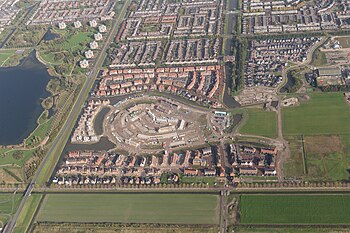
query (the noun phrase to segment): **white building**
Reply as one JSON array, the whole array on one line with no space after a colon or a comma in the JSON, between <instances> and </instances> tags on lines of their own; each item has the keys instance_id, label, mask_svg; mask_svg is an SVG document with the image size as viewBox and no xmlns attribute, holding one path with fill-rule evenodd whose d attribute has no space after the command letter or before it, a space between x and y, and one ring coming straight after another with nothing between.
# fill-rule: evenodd
<instances>
[{"instance_id":1,"label":"white building","mask_svg":"<svg viewBox=\"0 0 350 233\"><path fill-rule=\"evenodd\" d=\"M98 28L100 33L103 33L107 31L107 29L105 25L100 25L99 28Z\"/></svg>"},{"instance_id":2,"label":"white building","mask_svg":"<svg viewBox=\"0 0 350 233\"><path fill-rule=\"evenodd\" d=\"M59 22L58 25L59 29L65 29L66 27L66 26L65 22Z\"/></svg>"},{"instance_id":3,"label":"white building","mask_svg":"<svg viewBox=\"0 0 350 233\"><path fill-rule=\"evenodd\" d=\"M76 21L75 23L74 21L74 27L76 28L80 28L82 25L80 21Z\"/></svg>"},{"instance_id":4,"label":"white building","mask_svg":"<svg viewBox=\"0 0 350 233\"><path fill-rule=\"evenodd\" d=\"M94 34L94 37L95 41L99 41L103 39L101 38L103 37L101 33L96 33L98 34Z\"/></svg>"},{"instance_id":5,"label":"white building","mask_svg":"<svg viewBox=\"0 0 350 233\"><path fill-rule=\"evenodd\" d=\"M94 57L94 55L93 51L89 50L85 52L85 57L89 59Z\"/></svg>"},{"instance_id":6,"label":"white building","mask_svg":"<svg viewBox=\"0 0 350 233\"><path fill-rule=\"evenodd\" d=\"M95 41L94 41L89 44L91 49L97 49L98 47L98 43Z\"/></svg>"},{"instance_id":7,"label":"white building","mask_svg":"<svg viewBox=\"0 0 350 233\"><path fill-rule=\"evenodd\" d=\"M96 27L97 25L97 24L96 20L91 20L89 23L90 26L92 27Z\"/></svg>"},{"instance_id":8,"label":"white building","mask_svg":"<svg viewBox=\"0 0 350 233\"><path fill-rule=\"evenodd\" d=\"M81 61L80 62L80 67L83 68L87 68L89 66L89 62L85 59Z\"/></svg>"}]
</instances>

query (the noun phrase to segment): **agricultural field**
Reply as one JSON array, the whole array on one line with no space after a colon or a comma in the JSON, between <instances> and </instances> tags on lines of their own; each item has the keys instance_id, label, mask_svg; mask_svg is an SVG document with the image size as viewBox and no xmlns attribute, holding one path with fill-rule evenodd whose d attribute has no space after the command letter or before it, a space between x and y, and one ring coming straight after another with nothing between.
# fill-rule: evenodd
<instances>
[{"instance_id":1,"label":"agricultural field","mask_svg":"<svg viewBox=\"0 0 350 233\"><path fill-rule=\"evenodd\" d=\"M283 125L284 135L288 136L293 135L319 135L326 134L330 135L337 134L348 134L350 131L350 124L345 123L350 119L350 107L348 106L342 93L315 93L310 95L311 99L302 103L298 106L292 107L287 107L282 109Z\"/></svg>"},{"instance_id":2,"label":"agricultural field","mask_svg":"<svg viewBox=\"0 0 350 233\"><path fill-rule=\"evenodd\" d=\"M333 135L329 136L321 135L316 136L304 136L304 145L305 157L303 156L302 143L302 139L300 136L286 137L289 143L289 147L291 151L291 158L287 159L285 166L285 173L286 177L294 177L303 178L307 180L323 180L325 181L344 180L349 178L349 174L348 169L350 165L350 135Z\"/></svg>"},{"instance_id":3,"label":"agricultural field","mask_svg":"<svg viewBox=\"0 0 350 233\"><path fill-rule=\"evenodd\" d=\"M336 38L339 42L342 48L350 48L350 36L346 36L348 37L338 37Z\"/></svg>"},{"instance_id":4,"label":"agricultural field","mask_svg":"<svg viewBox=\"0 0 350 233\"><path fill-rule=\"evenodd\" d=\"M14 214L21 199L21 194L0 194L0 227L3 227L6 222L8 221L12 214Z\"/></svg>"},{"instance_id":5,"label":"agricultural field","mask_svg":"<svg viewBox=\"0 0 350 233\"><path fill-rule=\"evenodd\" d=\"M241 224L292 224L350 224L350 195L344 195L338 194L340 195L242 195L240 198L240 220Z\"/></svg>"},{"instance_id":6,"label":"agricultural field","mask_svg":"<svg viewBox=\"0 0 350 233\"><path fill-rule=\"evenodd\" d=\"M337 227L333 226L330 228L323 227L308 226L300 227L302 226L294 227L276 227L278 226L267 228L269 227L252 227L243 226L241 227L234 228L234 232L237 233L272 233L270 232L277 233L330 233L328 232L336 233L340 233L349 232L350 228Z\"/></svg>"},{"instance_id":7,"label":"agricultural field","mask_svg":"<svg viewBox=\"0 0 350 233\"><path fill-rule=\"evenodd\" d=\"M214 195L198 194L195 195L191 194L47 194L39 211L36 221L41 222L107 222L130 223L152 223L175 224L218 224L218 196Z\"/></svg>"},{"instance_id":8,"label":"agricultural field","mask_svg":"<svg viewBox=\"0 0 350 233\"><path fill-rule=\"evenodd\" d=\"M206 227L194 226L193 227L178 225L159 225L155 226L146 224L140 224L129 226L114 224L66 224L68 223L61 224L39 223L34 225L33 233L45 233L49 231L52 233L70 232L71 233L91 233L95 232L104 233L113 233L117 232L122 233L217 233L218 231L217 227L213 227L207 226Z\"/></svg>"},{"instance_id":9,"label":"agricultural field","mask_svg":"<svg viewBox=\"0 0 350 233\"><path fill-rule=\"evenodd\" d=\"M256 135L268 137L272 138L276 138L277 136L277 117L275 112L269 111L265 111L261 109L253 108L248 108L247 110L248 114L248 118L245 124L240 128L239 132L243 134Z\"/></svg>"}]
</instances>

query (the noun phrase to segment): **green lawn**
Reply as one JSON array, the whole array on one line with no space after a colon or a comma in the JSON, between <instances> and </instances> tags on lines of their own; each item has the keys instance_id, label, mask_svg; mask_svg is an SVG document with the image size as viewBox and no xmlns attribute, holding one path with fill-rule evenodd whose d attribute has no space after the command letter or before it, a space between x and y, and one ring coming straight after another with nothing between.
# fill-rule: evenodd
<instances>
[{"instance_id":1,"label":"green lawn","mask_svg":"<svg viewBox=\"0 0 350 233\"><path fill-rule=\"evenodd\" d=\"M212 177L194 176L193 177L187 176L183 176L181 179L181 183L189 184L193 184L202 183L211 185L211 186L215 184L216 183L218 183L216 177Z\"/></svg>"},{"instance_id":2,"label":"green lawn","mask_svg":"<svg viewBox=\"0 0 350 233\"><path fill-rule=\"evenodd\" d=\"M20 233L27 232L27 231L34 216L34 214L39 205L42 195L36 194L32 194L32 195L28 197L21 212L17 221L16 228L15 226L14 233Z\"/></svg>"},{"instance_id":3,"label":"green lawn","mask_svg":"<svg viewBox=\"0 0 350 233\"><path fill-rule=\"evenodd\" d=\"M37 221L62 222L109 222L132 223L162 223L185 224L218 224L218 196L214 195L200 194L47 194L37 217Z\"/></svg>"},{"instance_id":4,"label":"green lawn","mask_svg":"<svg viewBox=\"0 0 350 233\"><path fill-rule=\"evenodd\" d=\"M243 134L257 135L262 136L274 138L277 137L277 117L275 112L269 111L265 111L261 109L253 108L248 108L248 117L247 122L243 125L239 131Z\"/></svg>"},{"instance_id":5,"label":"green lawn","mask_svg":"<svg viewBox=\"0 0 350 233\"><path fill-rule=\"evenodd\" d=\"M0 194L0 226L8 221L10 216L15 212L19 203L21 199L21 194L15 194L17 195L11 194Z\"/></svg>"},{"instance_id":6,"label":"green lawn","mask_svg":"<svg viewBox=\"0 0 350 233\"><path fill-rule=\"evenodd\" d=\"M7 50L5 51L0 51L0 66L4 65L3 64L7 59L15 54L15 51L11 50Z\"/></svg>"},{"instance_id":7,"label":"green lawn","mask_svg":"<svg viewBox=\"0 0 350 233\"><path fill-rule=\"evenodd\" d=\"M27 160L32 156L33 151L29 150L18 150L19 151L24 152L18 157L14 156L14 154L17 150L12 150L14 151L9 151L9 152L5 154L1 154L0 161L0 165L5 165L14 164L18 165L22 167Z\"/></svg>"},{"instance_id":8,"label":"green lawn","mask_svg":"<svg viewBox=\"0 0 350 233\"><path fill-rule=\"evenodd\" d=\"M299 135L304 134L304 135L327 134L348 134L350 131L350 126L349 122L350 116L350 107L347 105L342 93L315 93L310 95L311 99L308 101L304 102L299 106L282 108L282 114L284 135Z\"/></svg>"},{"instance_id":9,"label":"green lawn","mask_svg":"<svg viewBox=\"0 0 350 233\"><path fill-rule=\"evenodd\" d=\"M92 42L93 40L93 33L91 32L79 32L79 33L69 36L65 42L65 43L62 44L62 49L65 50L70 50L71 48L80 47L85 47L88 42Z\"/></svg>"},{"instance_id":10,"label":"green lawn","mask_svg":"<svg viewBox=\"0 0 350 233\"><path fill-rule=\"evenodd\" d=\"M350 195L242 195L240 199L240 218L242 224L350 224Z\"/></svg>"}]
</instances>

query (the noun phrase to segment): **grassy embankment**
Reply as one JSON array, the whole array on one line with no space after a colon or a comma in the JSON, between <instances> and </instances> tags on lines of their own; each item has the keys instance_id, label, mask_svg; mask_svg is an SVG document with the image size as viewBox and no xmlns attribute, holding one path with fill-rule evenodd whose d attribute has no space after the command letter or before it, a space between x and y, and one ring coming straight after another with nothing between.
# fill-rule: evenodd
<instances>
[{"instance_id":1,"label":"grassy embankment","mask_svg":"<svg viewBox=\"0 0 350 233\"><path fill-rule=\"evenodd\" d=\"M26 201L22 210L18 218L16 226L14 230L14 233L20 233L27 232L27 231L29 228L35 213L39 205L42 195L36 194L32 194L32 195L28 197L27 201Z\"/></svg>"}]
</instances>

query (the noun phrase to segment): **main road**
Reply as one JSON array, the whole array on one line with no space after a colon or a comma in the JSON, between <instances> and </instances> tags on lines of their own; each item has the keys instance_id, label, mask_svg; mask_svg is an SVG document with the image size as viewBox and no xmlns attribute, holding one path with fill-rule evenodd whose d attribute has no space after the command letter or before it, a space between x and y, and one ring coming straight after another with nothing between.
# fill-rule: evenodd
<instances>
[{"instance_id":1,"label":"main road","mask_svg":"<svg viewBox=\"0 0 350 233\"><path fill-rule=\"evenodd\" d=\"M55 156L59 156L74 125L79 116L82 107L86 100L102 65L107 55L106 51L118 29L119 24L123 19L131 0L126 0L120 13L118 17L115 21L112 28L109 33L103 45L94 65L88 75L87 79L84 84L67 118L65 123L56 137L53 143L48 152L41 163L35 175L32 180L29 184L24 194L20 204L13 218L9 222L6 226L3 232L6 233L12 233L14 230L19 216L22 211L25 204L28 198L31 194L35 185L45 166L51 167L49 163L51 157ZM52 174L43 174L49 176ZM46 177L47 179L50 177Z\"/></svg>"}]
</instances>

